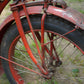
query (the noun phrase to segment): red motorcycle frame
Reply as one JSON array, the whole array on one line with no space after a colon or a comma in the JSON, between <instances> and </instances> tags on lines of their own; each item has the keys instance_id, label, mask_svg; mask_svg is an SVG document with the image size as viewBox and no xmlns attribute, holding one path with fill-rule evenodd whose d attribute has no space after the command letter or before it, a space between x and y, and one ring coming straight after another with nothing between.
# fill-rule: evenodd
<instances>
[{"instance_id":1,"label":"red motorcycle frame","mask_svg":"<svg viewBox=\"0 0 84 84\"><path fill-rule=\"evenodd\" d=\"M0 43L1 43L3 36L4 35L6 31L9 26L10 25L15 21L17 25L18 30L23 42L26 49L29 55L33 61L43 74L41 74L32 70L28 68L18 64L1 56L0 57L1 58L6 60L17 65L29 70L43 76L48 78L50 76L46 76L44 75L48 74L48 72L45 67L44 64L44 60L43 62L44 57L44 47L45 49L48 53L47 47L46 49L44 46L47 44L44 44L44 23L46 15L49 14L55 15L64 19L71 22L72 23L76 25L76 26L73 30L68 32L63 35L63 36L68 34L76 30L76 28L80 28L80 29L84 30L84 15L80 13L75 10L74 10L69 7L67 7L66 3L62 2L62 1L60 2L59 0L57 1L52 1L54 0L48 1L50 0L45 0L43 1L33 2L25 4L27 3L24 0L23 2L19 1L17 5L17 2L14 2L16 3L9 5L11 6L11 10L13 13L7 17L4 21L0 26ZM21 23L21 19L20 18L24 16L26 16L28 23L34 39L39 55L42 61L42 66L43 66L42 68L34 57L28 44L24 34L23 28ZM31 24L31 22L29 16L29 15L33 15L31 14L42 14L41 25L41 40L42 54L39 50L38 44L35 37L35 32L34 34L33 28ZM0 2L0 14L4 8L9 2L9 0L5 0L2 2ZM50 4L52 4L53 2L54 4L59 3L61 7L55 6L57 7L49 5ZM59 62L59 58L57 57L53 57L53 58L58 60ZM82 53L84 53L84 51L81 50ZM53 41L52 39L51 44ZM54 45L53 48L51 49L54 49ZM20 8L21 7L23 8Z\"/></svg>"}]
</instances>

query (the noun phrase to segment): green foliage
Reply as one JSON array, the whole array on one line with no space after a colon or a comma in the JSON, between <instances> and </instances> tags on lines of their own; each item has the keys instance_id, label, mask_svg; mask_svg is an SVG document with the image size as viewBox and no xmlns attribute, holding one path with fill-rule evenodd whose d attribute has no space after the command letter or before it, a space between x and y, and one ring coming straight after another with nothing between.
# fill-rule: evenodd
<instances>
[{"instance_id":1,"label":"green foliage","mask_svg":"<svg viewBox=\"0 0 84 84\"><path fill-rule=\"evenodd\" d=\"M0 84L10 84L7 78L5 72L0 78Z\"/></svg>"},{"instance_id":2,"label":"green foliage","mask_svg":"<svg viewBox=\"0 0 84 84\"><path fill-rule=\"evenodd\" d=\"M79 11L84 14L84 10L82 10L80 9Z\"/></svg>"},{"instance_id":3,"label":"green foliage","mask_svg":"<svg viewBox=\"0 0 84 84\"><path fill-rule=\"evenodd\" d=\"M5 73L4 75L3 73L2 78L5 79L7 78Z\"/></svg>"},{"instance_id":4,"label":"green foliage","mask_svg":"<svg viewBox=\"0 0 84 84\"><path fill-rule=\"evenodd\" d=\"M10 4L14 1L12 0L11 0L7 6L6 7L7 10L10 6Z\"/></svg>"},{"instance_id":5,"label":"green foliage","mask_svg":"<svg viewBox=\"0 0 84 84\"><path fill-rule=\"evenodd\" d=\"M72 72L75 73L79 73L79 69L73 69Z\"/></svg>"},{"instance_id":6,"label":"green foliage","mask_svg":"<svg viewBox=\"0 0 84 84\"><path fill-rule=\"evenodd\" d=\"M31 83L26 83L29 84Z\"/></svg>"},{"instance_id":7,"label":"green foliage","mask_svg":"<svg viewBox=\"0 0 84 84\"><path fill-rule=\"evenodd\" d=\"M84 14L84 0L65 0L66 3L67 1L68 6L69 6L75 9Z\"/></svg>"},{"instance_id":8,"label":"green foliage","mask_svg":"<svg viewBox=\"0 0 84 84\"><path fill-rule=\"evenodd\" d=\"M84 0L68 0L66 1L73 2L80 2L84 1Z\"/></svg>"},{"instance_id":9,"label":"green foliage","mask_svg":"<svg viewBox=\"0 0 84 84\"><path fill-rule=\"evenodd\" d=\"M55 80L54 84L58 84L57 80L56 82Z\"/></svg>"},{"instance_id":10,"label":"green foliage","mask_svg":"<svg viewBox=\"0 0 84 84\"><path fill-rule=\"evenodd\" d=\"M72 70L73 74L72 72L73 77L78 77L79 73L79 69L74 69Z\"/></svg>"}]
</instances>

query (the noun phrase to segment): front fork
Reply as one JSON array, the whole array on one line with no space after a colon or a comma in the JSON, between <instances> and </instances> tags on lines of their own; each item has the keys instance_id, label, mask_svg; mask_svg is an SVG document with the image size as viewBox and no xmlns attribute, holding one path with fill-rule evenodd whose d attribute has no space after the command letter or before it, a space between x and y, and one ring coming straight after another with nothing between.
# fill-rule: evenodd
<instances>
[{"instance_id":1,"label":"front fork","mask_svg":"<svg viewBox=\"0 0 84 84\"><path fill-rule=\"evenodd\" d=\"M51 49L50 52L46 46L44 46L44 24L46 16L47 15L46 10L48 6L47 3L49 2L45 1L44 5L43 9L44 7L44 13L41 20L41 39L40 40L41 44L41 48L42 48L40 53L40 50L38 44L38 43L35 36L36 34L34 31L30 20L29 15L24 2L23 2L18 5L13 5L15 6L11 5L11 9L13 13L13 17L14 16L17 27L17 28L22 39L22 40L27 52L32 60L39 69L43 74L48 75L48 71L45 65L45 54L44 56L45 51L45 49L50 56L52 56L49 54L53 52L52 51ZM35 42L38 53L42 62L42 66L40 65L34 56L30 48L29 43L28 43L24 33L23 27L21 21L18 10L18 7L23 7L25 14L26 17L31 31L32 35L34 39L34 43ZM54 48L53 41L51 44L51 48L53 46ZM53 59L56 59L55 55L54 57L53 55Z\"/></svg>"},{"instance_id":2,"label":"front fork","mask_svg":"<svg viewBox=\"0 0 84 84\"><path fill-rule=\"evenodd\" d=\"M48 7L47 2L48 4L48 0L46 0L43 7L44 11L44 13L41 20L41 40L40 38L41 46L41 53L40 51L38 43L36 39L36 35L35 37L36 34L38 39L38 33L34 32L33 27L30 20L29 15L24 2L21 3L17 5L11 5L11 9L13 13L13 17L14 16L17 27L17 28L22 39L22 40L27 52L32 60L39 69L44 75L48 75L48 69L46 68L45 61L45 51L52 57L50 58L54 58L50 60L53 60L51 61L55 60L59 61L58 54L57 56L56 50L53 44L53 42L51 42L51 48L50 51L48 50L47 46L44 46L44 27L45 19L47 14L46 11ZM23 27L21 21L18 10L19 7L22 7L23 9L28 22L29 26L30 29L35 43L36 45L37 50L41 60L42 64L42 65L39 64L37 60L34 56L30 48L29 43L28 43L24 33ZM53 40L53 36L55 35L52 34L51 38L48 34L48 36L50 40L50 41ZM53 55L52 52L54 50L56 54L56 56Z\"/></svg>"},{"instance_id":3,"label":"front fork","mask_svg":"<svg viewBox=\"0 0 84 84\"><path fill-rule=\"evenodd\" d=\"M14 19L15 17L15 23L16 21L17 28L22 39L24 45L27 51L27 52L32 60L35 64L40 70L43 74L47 75L48 73L49 72L45 70L38 62L34 56L31 50L26 38L24 32L21 21L19 14L18 9L19 8L16 7L12 8ZM37 50L41 59L41 60L43 64L43 60L44 56L43 53L41 56L41 53L36 39L35 34L33 30L33 29L29 16L24 3L21 4L24 10L28 23L33 36L35 44L36 44ZM44 29L44 24L42 24L42 29L43 27L42 33L43 35ZM42 36L41 43L43 43L44 38ZM42 50L43 50L43 46L42 45ZM44 16L44 15L43 14L43 16ZM42 57L42 55L43 55L43 56ZM42 52L43 52L43 51L42 51Z\"/></svg>"}]
</instances>

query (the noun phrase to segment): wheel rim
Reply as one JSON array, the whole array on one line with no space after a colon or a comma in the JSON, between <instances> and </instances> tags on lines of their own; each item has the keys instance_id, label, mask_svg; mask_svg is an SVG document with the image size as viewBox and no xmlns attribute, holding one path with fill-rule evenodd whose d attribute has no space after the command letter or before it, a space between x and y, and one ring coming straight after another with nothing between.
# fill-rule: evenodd
<instances>
[{"instance_id":1,"label":"wheel rim","mask_svg":"<svg viewBox=\"0 0 84 84\"><path fill-rule=\"evenodd\" d=\"M52 78L53 79L46 79L34 73L20 67L19 67L16 65L9 63L10 70L12 74L14 79L15 79L17 83L21 84L25 83L26 84L61 84L65 83L65 84L69 83L73 84L78 83L76 84L83 83L84 78L82 77L84 77L83 73L84 69L83 67L84 65L83 63L84 59L83 61L84 56L83 55L80 51L79 47L75 44L70 41L66 38L64 37L60 37L60 38L54 41L54 46L55 44L56 51L59 57L62 62L62 65L60 67L56 67L55 70L54 74ZM26 51L24 45L23 47L22 39L21 41L20 36L17 36L13 41L9 49L8 59L13 60L13 61L30 68L31 69L32 69L40 73L39 69L38 69L29 57ZM25 34L28 39L29 44L32 51L34 55L41 65L41 61L38 55L31 32L26 32ZM47 34L48 32L51 36L52 32L54 35L54 39L58 38L60 34L49 31L45 31L45 43L49 42L50 41L48 36ZM50 57L48 53L46 51L45 53L46 57L45 58L45 63L47 68L48 68L50 63L49 63L51 58ZM48 48L49 50L50 48L50 44L46 45ZM38 43L41 50L41 46L39 40ZM40 35L40 30L36 30L34 31L39 32ZM53 50L53 54L55 55L55 53Z\"/></svg>"}]
</instances>

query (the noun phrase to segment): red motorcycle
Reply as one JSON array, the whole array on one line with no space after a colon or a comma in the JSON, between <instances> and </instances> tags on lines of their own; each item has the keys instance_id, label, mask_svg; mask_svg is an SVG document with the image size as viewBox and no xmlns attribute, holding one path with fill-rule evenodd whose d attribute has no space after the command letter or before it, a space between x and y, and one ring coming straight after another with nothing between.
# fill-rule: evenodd
<instances>
[{"instance_id":1,"label":"red motorcycle","mask_svg":"<svg viewBox=\"0 0 84 84\"><path fill-rule=\"evenodd\" d=\"M84 82L84 15L69 7L67 5L63 0L46 0L42 1L28 0L14 0L12 4L10 4L10 9L11 7L12 14L8 16L0 26L0 56L3 67L4 70L11 84L83 84ZM0 0L0 14L4 8L10 1L11 0Z\"/></svg>"}]
</instances>

